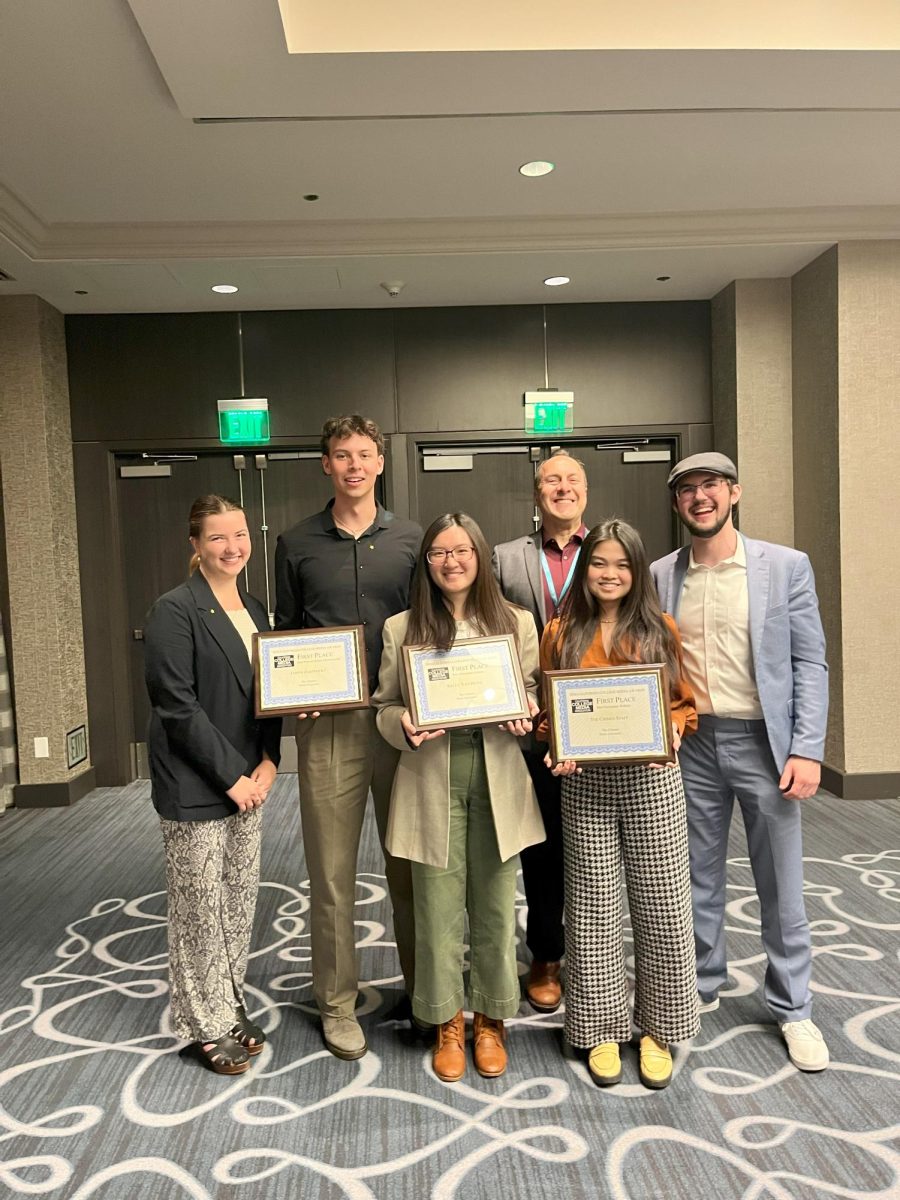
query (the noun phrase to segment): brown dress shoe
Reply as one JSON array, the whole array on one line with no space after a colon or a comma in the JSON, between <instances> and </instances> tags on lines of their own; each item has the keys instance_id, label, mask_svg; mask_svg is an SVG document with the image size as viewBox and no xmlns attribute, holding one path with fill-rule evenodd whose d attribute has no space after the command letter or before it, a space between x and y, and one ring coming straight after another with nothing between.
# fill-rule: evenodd
<instances>
[{"instance_id":1,"label":"brown dress shoe","mask_svg":"<svg viewBox=\"0 0 900 1200\"><path fill-rule=\"evenodd\" d=\"M462 1078L466 1068L465 1049L465 1026L463 1013L460 1009L450 1021L436 1026L436 1037L433 1053L432 1063L435 1074L443 1081L454 1082Z\"/></svg>"},{"instance_id":2,"label":"brown dress shoe","mask_svg":"<svg viewBox=\"0 0 900 1200\"><path fill-rule=\"evenodd\" d=\"M525 986L526 997L533 1008L539 1012L554 1012L559 1008L562 996L560 980L560 962L532 961L527 982Z\"/></svg>"},{"instance_id":3,"label":"brown dress shoe","mask_svg":"<svg viewBox=\"0 0 900 1200\"><path fill-rule=\"evenodd\" d=\"M504 1045L506 1038L503 1021L475 1012L473 1036L475 1067L481 1075L487 1077L497 1077L505 1071L507 1064L507 1055Z\"/></svg>"}]
</instances>

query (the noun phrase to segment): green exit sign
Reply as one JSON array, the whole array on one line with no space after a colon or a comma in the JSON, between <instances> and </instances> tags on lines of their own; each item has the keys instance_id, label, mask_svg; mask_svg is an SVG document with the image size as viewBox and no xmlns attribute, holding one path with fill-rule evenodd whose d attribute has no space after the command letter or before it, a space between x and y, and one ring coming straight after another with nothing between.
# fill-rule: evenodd
<instances>
[{"instance_id":1,"label":"green exit sign","mask_svg":"<svg viewBox=\"0 0 900 1200\"><path fill-rule=\"evenodd\" d=\"M270 424L267 399L242 399L218 401L218 413L219 439L223 444L231 446L242 446L264 444L270 441Z\"/></svg>"},{"instance_id":2,"label":"green exit sign","mask_svg":"<svg viewBox=\"0 0 900 1200\"><path fill-rule=\"evenodd\" d=\"M540 433L565 432L566 423L569 406L565 404L551 403L536 404L533 422L530 432Z\"/></svg>"},{"instance_id":3,"label":"green exit sign","mask_svg":"<svg viewBox=\"0 0 900 1200\"><path fill-rule=\"evenodd\" d=\"M559 434L572 432L574 427L574 393L549 390L543 391L525 392L525 432L536 434Z\"/></svg>"}]
</instances>

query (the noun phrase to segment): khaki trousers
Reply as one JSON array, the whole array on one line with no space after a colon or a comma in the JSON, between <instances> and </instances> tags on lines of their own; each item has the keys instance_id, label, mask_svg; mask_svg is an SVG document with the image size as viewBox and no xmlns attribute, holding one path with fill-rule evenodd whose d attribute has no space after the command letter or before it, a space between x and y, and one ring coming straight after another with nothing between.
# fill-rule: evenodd
<instances>
[{"instance_id":1,"label":"khaki trousers","mask_svg":"<svg viewBox=\"0 0 900 1200\"><path fill-rule=\"evenodd\" d=\"M391 790L399 754L382 739L376 730L374 708L324 714L297 722L298 777L302 832L310 886L310 917L313 993L321 1014L338 1017L353 1015L358 991L355 920L357 858L368 792L372 791L379 838L384 849ZM407 991L413 994L414 938L410 863L385 853L386 876L393 910L394 932Z\"/></svg>"}]
</instances>

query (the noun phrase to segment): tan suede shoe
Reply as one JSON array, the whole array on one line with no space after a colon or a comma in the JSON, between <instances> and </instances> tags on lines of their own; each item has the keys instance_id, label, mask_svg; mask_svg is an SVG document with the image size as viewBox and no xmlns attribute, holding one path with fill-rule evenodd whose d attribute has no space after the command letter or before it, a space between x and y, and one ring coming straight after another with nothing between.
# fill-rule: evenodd
<instances>
[{"instance_id":1,"label":"tan suede shoe","mask_svg":"<svg viewBox=\"0 0 900 1200\"><path fill-rule=\"evenodd\" d=\"M364 1033L355 1016L331 1016L324 1013L321 1018L324 1042L328 1050L338 1058L349 1061L355 1060L366 1054L368 1048Z\"/></svg>"},{"instance_id":2,"label":"tan suede shoe","mask_svg":"<svg viewBox=\"0 0 900 1200\"><path fill-rule=\"evenodd\" d=\"M502 1020L491 1018L476 1012L474 1016L474 1055L476 1068L483 1077L497 1077L505 1071L507 1064L507 1055L504 1044L506 1037Z\"/></svg>"},{"instance_id":3,"label":"tan suede shoe","mask_svg":"<svg viewBox=\"0 0 900 1200\"><path fill-rule=\"evenodd\" d=\"M463 1013L460 1009L451 1020L436 1027L436 1038L433 1052L432 1063L435 1074L444 1082L455 1082L462 1078L466 1068L465 1047L465 1026Z\"/></svg>"}]
</instances>

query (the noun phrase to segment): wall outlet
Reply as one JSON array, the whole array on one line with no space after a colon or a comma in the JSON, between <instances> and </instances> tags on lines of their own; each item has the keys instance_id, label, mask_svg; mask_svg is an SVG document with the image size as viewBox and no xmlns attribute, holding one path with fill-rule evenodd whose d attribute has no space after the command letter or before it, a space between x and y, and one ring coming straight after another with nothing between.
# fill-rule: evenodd
<instances>
[{"instance_id":1,"label":"wall outlet","mask_svg":"<svg viewBox=\"0 0 900 1200\"><path fill-rule=\"evenodd\" d=\"M34 740L34 754L35 758L50 758L49 739L46 737L36 737Z\"/></svg>"}]
</instances>

